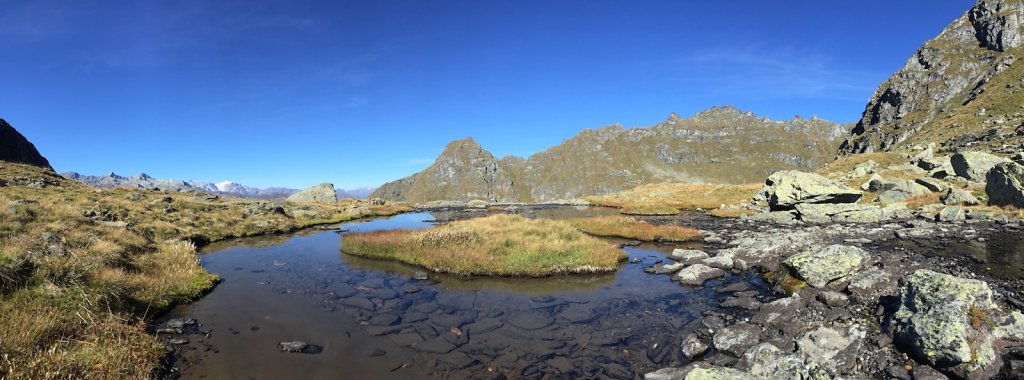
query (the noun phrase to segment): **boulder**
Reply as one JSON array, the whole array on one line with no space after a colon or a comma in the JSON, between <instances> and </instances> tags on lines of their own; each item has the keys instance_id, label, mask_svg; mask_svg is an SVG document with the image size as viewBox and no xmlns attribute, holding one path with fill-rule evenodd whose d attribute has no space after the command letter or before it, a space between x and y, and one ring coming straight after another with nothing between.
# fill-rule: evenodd
<instances>
[{"instance_id":1,"label":"boulder","mask_svg":"<svg viewBox=\"0 0 1024 380\"><path fill-rule=\"evenodd\" d=\"M857 178L865 176L876 172L879 166L874 160L869 160L856 165L853 170L849 175L850 178Z\"/></svg>"},{"instance_id":2,"label":"boulder","mask_svg":"<svg viewBox=\"0 0 1024 380\"><path fill-rule=\"evenodd\" d=\"M882 208L876 205L846 204L800 204L796 206L798 218L803 221L809 223L818 223L820 224L838 222L864 223L877 222L885 218L887 214Z\"/></svg>"},{"instance_id":3,"label":"boulder","mask_svg":"<svg viewBox=\"0 0 1024 380\"><path fill-rule=\"evenodd\" d=\"M873 174L869 179L860 186L861 189L865 191L877 191L872 189L876 183L880 183L885 179L878 174Z\"/></svg>"},{"instance_id":4,"label":"boulder","mask_svg":"<svg viewBox=\"0 0 1024 380\"><path fill-rule=\"evenodd\" d=\"M948 168L952 173L952 169L950 157L932 157L930 158L921 158L916 160L916 165L920 168L924 170L931 171L938 169L944 169Z\"/></svg>"},{"instance_id":5,"label":"boulder","mask_svg":"<svg viewBox=\"0 0 1024 380\"><path fill-rule=\"evenodd\" d=\"M840 183L817 174L790 170L774 172L766 181L761 191L762 196L768 200L769 205L772 210L785 210L792 209L795 205L803 203L854 203L862 197L861 192L850 188Z\"/></svg>"},{"instance_id":6,"label":"boulder","mask_svg":"<svg viewBox=\"0 0 1024 380\"><path fill-rule=\"evenodd\" d=\"M744 358L749 369L750 374L764 378L777 379L801 379L808 378L808 369L802 360L794 355L783 352L773 345L769 343L762 343L752 348L745 353Z\"/></svg>"},{"instance_id":7,"label":"boulder","mask_svg":"<svg viewBox=\"0 0 1024 380\"><path fill-rule=\"evenodd\" d=\"M684 356L689 360L691 360L706 353L709 349L708 345L701 341L695 334L691 333L683 339L681 346L681 350Z\"/></svg>"},{"instance_id":8,"label":"boulder","mask_svg":"<svg viewBox=\"0 0 1024 380\"><path fill-rule=\"evenodd\" d=\"M1009 159L982 152L961 152L953 155L950 159L951 165L956 175L969 180L982 181L986 179L986 175L995 165L1011 161Z\"/></svg>"},{"instance_id":9,"label":"boulder","mask_svg":"<svg viewBox=\"0 0 1024 380\"><path fill-rule=\"evenodd\" d=\"M942 202L947 205L964 205L966 206L977 205L981 202L969 191L962 189L950 187L941 198Z\"/></svg>"},{"instance_id":10,"label":"boulder","mask_svg":"<svg viewBox=\"0 0 1024 380\"><path fill-rule=\"evenodd\" d=\"M308 188L298 193L289 196L285 200L292 202L337 202L337 193L332 183L322 183L321 184Z\"/></svg>"},{"instance_id":11,"label":"boulder","mask_svg":"<svg viewBox=\"0 0 1024 380\"><path fill-rule=\"evenodd\" d=\"M711 279L725 276L725 270L714 268L701 264L694 264L676 273L674 277L676 279L682 284L692 286L701 286L706 281Z\"/></svg>"},{"instance_id":12,"label":"boulder","mask_svg":"<svg viewBox=\"0 0 1024 380\"><path fill-rule=\"evenodd\" d=\"M685 378L685 380L759 380L762 378L731 368L714 367L706 369L698 368L690 371Z\"/></svg>"},{"instance_id":13,"label":"boulder","mask_svg":"<svg viewBox=\"0 0 1024 380\"><path fill-rule=\"evenodd\" d=\"M931 193L930 189L912 180L902 179L891 179L889 180L881 180L876 183L872 181L871 189L874 191L882 191L879 195L879 202L886 204L890 204L900 202L910 198Z\"/></svg>"},{"instance_id":14,"label":"boulder","mask_svg":"<svg viewBox=\"0 0 1024 380\"><path fill-rule=\"evenodd\" d=\"M866 252L857 247L842 245L830 245L819 250L805 251L792 256L783 262L783 266L788 269L791 275L806 282L811 286L817 288L822 288L830 282L854 273L869 256Z\"/></svg>"},{"instance_id":15,"label":"boulder","mask_svg":"<svg viewBox=\"0 0 1024 380\"><path fill-rule=\"evenodd\" d=\"M946 206L941 210L937 216L937 220L941 222L957 222L965 220L966 218L965 210L960 206Z\"/></svg>"},{"instance_id":16,"label":"boulder","mask_svg":"<svg viewBox=\"0 0 1024 380\"><path fill-rule=\"evenodd\" d=\"M942 192L946 191L949 187L947 184L940 180L934 178L926 177L916 178L915 181L916 183L925 187L932 192Z\"/></svg>"},{"instance_id":17,"label":"boulder","mask_svg":"<svg viewBox=\"0 0 1024 380\"><path fill-rule=\"evenodd\" d=\"M953 372L981 374L991 371L993 366L998 367L998 358L993 347L993 337L987 326L988 322L983 320L996 308L991 290L986 283L978 280L966 279L921 269L909 276L901 295L899 308L893 317L894 336L898 344L917 359L935 367ZM978 379L985 376L971 376Z\"/></svg>"},{"instance_id":18,"label":"boulder","mask_svg":"<svg viewBox=\"0 0 1024 380\"><path fill-rule=\"evenodd\" d=\"M676 260L680 262L688 265L697 263L709 257L707 253L701 250L681 249L674 249L669 258Z\"/></svg>"},{"instance_id":19,"label":"boulder","mask_svg":"<svg viewBox=\"0 0 1024 380\"><path fill-rule=\"evenodd\" d=\"M751 347L758 343L762 332L761 328L756 325L744 322L740 322L731 326L726 327L718 331L713 337L713 344L716 350L730 354L736 357L740 357Z\"/></svg>"},{"instance_id":20,"label":"boulder","mask_svg":"<svg viewBox=\"0 0 1024 380\"><path fill-rule=\"evenodd\" d=\"M1019 207L1024 207L1024 173L1024 166L1014 163L1001 163L996 165L987 173L985 190L989 199L988 203L991 205L1009 205Z\"/></svg>"},{"instance_id":21,"label":"boulder","mask_svg":"<svg viewBox=\"0 0 1024 380\"><path fill-rule=\"evenodd\" d=\"M796 215L790 211L774 211L772 212L760 213L754 214L747 218L749 220L759 222L763 222L788 225L797 223Z\"/></svg>"}]
</instances>

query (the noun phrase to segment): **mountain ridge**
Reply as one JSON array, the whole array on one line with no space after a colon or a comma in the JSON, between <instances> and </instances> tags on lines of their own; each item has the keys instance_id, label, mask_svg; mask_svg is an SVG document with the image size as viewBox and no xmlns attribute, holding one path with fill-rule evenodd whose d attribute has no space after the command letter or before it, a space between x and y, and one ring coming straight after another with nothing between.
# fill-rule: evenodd
<instances>
[{"instance_id":1,"label":"mountain ridge","mask_svg":"<svg viewBox=\"0 0 1024 380\"><path fill-rule=\"evenodd\" d=\"M84 183L91 186L105 188L123 187L145 189L157 188L176 192L187 191L194 191L220 195L260 199L284 199L303 190L283 187L275 187L259 188L245 185L230 181L224 181L216 183L199 181L168 179L158 179L144 173L132 176L122 176L112 172L102 176L83 175L72 171L60 173L62 177ZM337 189L338 199L346 198L365 199L374 188L363 187L352 189Z\"/></svg>"},{"instance_id":2,"label":"mountain ridge","mask_svg":"<svg viewBox=\"0 0 1024 380\"><path fill-rule=\"evenodd\" d=\"M849 131L848 127L813 117L809 119L798 117L785 121L775 121L728 105L703 110L687 120L672 112L665 121L652 126L626 128L617 123L594 129L586 129L559 144L525 158L510 156L498 159L470 138L452 141L433 164L423 171L381 186L370 196L391 200L418 202L441 200L467 201L477 199L495 202L541 202L611 193L653 182L703 182L726 183L756 182L775 169L814 168L823 164L833 156L836 148ZM747 157L751 152L756 158Z\"/></svg>"}]
</instances>

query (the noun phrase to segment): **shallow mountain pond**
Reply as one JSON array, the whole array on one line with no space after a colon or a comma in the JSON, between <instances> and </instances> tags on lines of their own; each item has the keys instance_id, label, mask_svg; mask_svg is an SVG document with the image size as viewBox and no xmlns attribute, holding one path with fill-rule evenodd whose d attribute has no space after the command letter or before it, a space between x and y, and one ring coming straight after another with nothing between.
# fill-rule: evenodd
<instances>
[{"instance_id":1,"label":"shallow mountain pond","mask_svg":"<svg viewBox=\"0 0 1024 380\"><path fill-rule=\"evenodd\" d=\"M1017 279L1024 278L1024 234L1003 232L990 234L978 239L899 239L883 242L882 247L904 249L921 253L927 256L956 257L971 257L971 268L980 273L985 273L998 278L1007 279Z\"/></svg>"},{"instance_id":2,"label":"shallow mountain pond","mask_svg":"<svg viewBox=\"0 0 1024 380\"><path fill-rule=\"evenodd\" d=\"M769 290L757 276L748 273L732 274L695 289L683 287L665 275L648 275L641 270L663 259L674 247L699 248L696 244L670 245L648 244L625 248L631 258L641 259L643 263L623 264L615 274L562 276L534 279L466 278L432 275L425 282L411 279L417 268L399 263L363 259L340 253L341 232L316 230L291 235L245 239L213 244L205 248L201 260L206 269L222 276L223 282L202 300L177 308L157 323L172 319L197 319L199 331L185 336L187 343L177 345L174 366L184 378L251 378L255 379L312 378L486 378L500 374L510 378L554 378L563 377L638 378L645 372L686 362L678 350L683 336L698 328L703 312L711 310L742 316L742 311L718 306L728 295L714 290L738 282L767 297ZM346 231L368 231L401 228L425 228L437 217L428 213L411 213L388 218L340 225ZM282 352L277 346L280 341L303 341L315 347L307 353ZM536 217L555 217L566 214L566 209L529 210ZM568 214L607 213L603 208L590 211L573 208Z\"/></svg>"}]
</instances>

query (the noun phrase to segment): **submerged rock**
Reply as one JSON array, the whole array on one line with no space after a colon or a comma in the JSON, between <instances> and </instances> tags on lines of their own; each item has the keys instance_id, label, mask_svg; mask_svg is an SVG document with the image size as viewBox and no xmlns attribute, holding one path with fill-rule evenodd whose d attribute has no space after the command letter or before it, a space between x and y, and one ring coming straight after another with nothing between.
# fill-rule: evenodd
<instances>
[{"instance_id":1,"label":"submerged rock","mask_svg":"<svg viewBox=\"0 0 1024 380\"><path fill-rule=\"evenodd\" d=\"M858 269L868 257L867 253L858 247L842 245L831 245L819 250L805 251L792 256L782 263L792 275L806 282L811 286L817 288L822 288L830 282L851 274Z\"/></svg>"},{"instance_id":2,"label":"submerged rock","mask_svg":"<svg viewBox=\"0 0 1024 380\"><path fill-rule=\"evenodd\" d=\"M766 181L761 191L762 196L767 200L772 210L784 210L791 209L798 204L805 203L854 203L862 197L861 192L850 188L840 183L817 174L788 170L773 173Z\"/></svg>"}]
</instances>

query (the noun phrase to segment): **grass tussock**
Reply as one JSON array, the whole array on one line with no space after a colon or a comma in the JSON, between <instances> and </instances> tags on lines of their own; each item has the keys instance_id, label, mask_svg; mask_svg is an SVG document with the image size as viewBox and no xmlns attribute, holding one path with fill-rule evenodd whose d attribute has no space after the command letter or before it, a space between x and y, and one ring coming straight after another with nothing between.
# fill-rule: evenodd
<instances>
[{"instance_id":1,"label":"grass tussock","mask_svg":"<svg viewBox=\"0 0 1024 380\"><path fill-rule=\"evenodd\" d=\"M0 379L74 378L117 379L152 377L164 352L162 345L145 331L145 317L198 297L213 287L218 279L200 266L193 241L209 242L228 238L291 231L313 225L331 223L378 215L392 215L409 209L401 205L375 206L356 201L316 204L296 204L228 198L208 198L203 195L132 189L98 190L60 177L51 172L26 165L0 162L0 211Z\"/></svg>"},{"instance_id":2,"label":"grass tussock","mask_svg":"<svg viewBox=\"0 0 1024 380\"><path fill-rule=\"evenodd\" d=\"M567 222L537 219L527 219L520 216L499 214L481 218L459 221L422 230L398 230L345 234L342 239L343 252L368 258L393 260L423 267L431 271L461 275L538 277L556 274L608 272L616 270L619 262L626 258L624 252L599 239L584 234Z\"/></svg>"},{"instance_id":3,"label":"grass tussock","mask_svg":"<svg viewBox=\"0 0 1024 380\"><path fill-rule=\"evenodd\" d=\"M586 200L597 205L619 208L623 213L632 214L674 214L682 210L702 209L706 210L717 209L723 204L728 205L740 203L748 200L761 188L762 184L701 184L679 183L661 183L640 186L636 188L613 194L599 196L587 197Z\"/></svg>"},{"instance_id":4,"label":"grass tussock","mask_svg":"<svg viewBox=\"0 0 1024 380\"><path fill-rule=\"evenodd\" d=\"M678 226L652 224L645 221L623 216L608 216L604 217L578 218L567 221L573 226L587 234L604 237L615 237L645 241L668 241L677 242L690 241L700 236L700 231L694 228Z\"/></svg>"}]
</instances>

